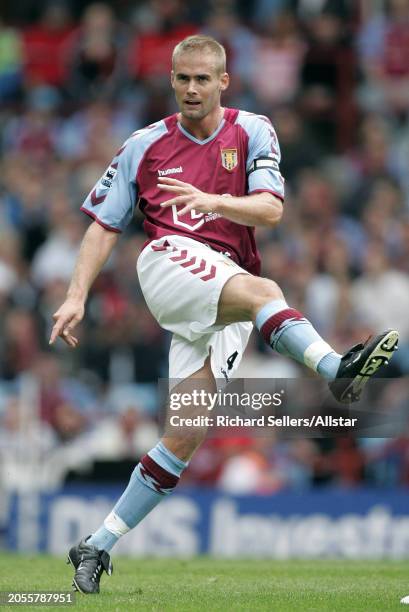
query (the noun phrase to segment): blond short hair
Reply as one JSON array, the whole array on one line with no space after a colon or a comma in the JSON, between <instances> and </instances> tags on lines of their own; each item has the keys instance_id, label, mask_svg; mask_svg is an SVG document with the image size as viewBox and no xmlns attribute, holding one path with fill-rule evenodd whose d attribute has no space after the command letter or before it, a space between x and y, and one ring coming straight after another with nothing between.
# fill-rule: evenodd
<instances>
[{"instance_id":1,"label":"blond short hair","mask_svg":"<svg viewBox=\"0 0 409 612\"><path fill-rule=\"evenodd\" d=\"M214 54L218 64L217 68L220 74L226 72L226 52L224 47L216 40L210 36L202 35L193 35L184 39L175 46L172 55L172 68L174 68L176 58L183 53L200 52L209 52Z\"/></svg>"}]
</instances>

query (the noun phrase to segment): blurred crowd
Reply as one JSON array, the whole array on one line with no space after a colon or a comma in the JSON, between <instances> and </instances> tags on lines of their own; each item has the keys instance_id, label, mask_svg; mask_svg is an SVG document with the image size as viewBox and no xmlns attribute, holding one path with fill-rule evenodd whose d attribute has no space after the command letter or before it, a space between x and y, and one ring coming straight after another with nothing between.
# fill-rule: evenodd
<instances>
[{"instance_id":1,"label":"blurred crowd","mask_svg":"<svg viewBox=\"0 0 409 612\"><path fill-rule=\"evenodd\" d=\"M384 403L404 409L409 400L400 385L409 369L409 0L206 0L144 0L112 3L71 1L15 2L0 8L0 481L16 484L24 471L10 467L10 457L17 455L25 466L35 445L37 460L48 466L44 483L62 482L70 473L92 472L93 461L136 460L155 443L160 402L156 382L167 375L168 334L160 329L145 306L136 278L135 261L144 241L139 214L119 241L115 252L94 285L87 306L86 320L79 327L80 346L73 352L59 341L50 351L48 345L53 313L63 301L88 218L79 211L80 205L129 133L176 111L169 79L171 50L179 40L197 31L211 34L226 46L231 83L222 103L269 116L276 128L282 152L281 171L286 180L285 217L277 230L257 229L264 274L280 283L289 304L303 311L325 338L340 352L373 333L394 326L401 332L401 345L388 372L397 388L384 394ZM182 482L207 484L238 492L269 492L288 487L325 483L406 484L409 480L409 447L403 430L401 438L355 440L351 437L317 440L254 439L243 434L208 441L196 455ZM271 353L254 334L240 370L241 376L294 378L308 375L305 370Z\"/></svg>"}]
</instances>

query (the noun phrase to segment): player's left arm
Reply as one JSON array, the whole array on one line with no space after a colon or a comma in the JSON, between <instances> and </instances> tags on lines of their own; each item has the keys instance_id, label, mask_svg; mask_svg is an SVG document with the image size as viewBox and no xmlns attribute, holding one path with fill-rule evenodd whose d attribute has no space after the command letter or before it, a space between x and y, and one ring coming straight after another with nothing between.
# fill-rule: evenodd
<instances>
[{"instance_id":1,"label":"player's left arm","mask_svg":"<svg viewBox=\"0 0 409 612\"><path fill-rule=\"evenodd\" d=\"M248 114L243 114L239 120L248 135L248 147L246 163L248 190L248 195L239 197L204 193L191 185L173 178L163 177L159 179L158 187L163 190L175 194L173 198L163 203L162 206L181 206L177 216L181 216L193 210L203 213L217 213L226 218L237 223L249 226L264 226L273 227L280 221L283 213L284 187L284 180L279 171L279 164L281 157L278 141L273 127L266 117Z\"/></svg>"}]
</instances>

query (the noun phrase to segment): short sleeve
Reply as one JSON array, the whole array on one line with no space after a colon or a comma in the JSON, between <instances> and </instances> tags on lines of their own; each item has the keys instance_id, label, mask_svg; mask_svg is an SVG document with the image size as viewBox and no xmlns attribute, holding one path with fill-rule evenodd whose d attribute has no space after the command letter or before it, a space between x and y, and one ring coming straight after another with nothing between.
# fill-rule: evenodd
<instances>
[{"instance_id":1,"label":"short sleeve","mask_svg":"<svg viewBox=\"0 0 409 612\"><path fill-rule=\"evenodd\" d=\"M249 136L248 147L248 153L246 167L248 179L248 193L250 194L255 192L266 191L284 200L284 180L280 172L279 165L281 158L280 150L278 140L274 129L269 120L265 117L253 115L245 128Z\"/></svg>"},{"instance_id":2,"label":"short sleeve","mask_svg":"<svg viewBox=\"0 0 409 612\"><path fill-rule=\"evenodd\" d=\"M137 197L136 174L137 170L135 157L133 155L132 139L128 139L117 153L108 168L87 197L80 209L106 229L116 232L122 232L132 219Z\"/></svg>"}]
</instances>

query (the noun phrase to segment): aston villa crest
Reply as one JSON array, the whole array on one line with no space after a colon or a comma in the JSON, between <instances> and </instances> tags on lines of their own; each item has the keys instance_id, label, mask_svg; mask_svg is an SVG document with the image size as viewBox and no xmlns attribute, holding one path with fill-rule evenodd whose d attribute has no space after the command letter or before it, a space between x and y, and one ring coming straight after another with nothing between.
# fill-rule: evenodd
<instances>
[{"instance_id":1,"label":"aston villa crest","mask_svg":"<svg viewBox=\"0 0 409 612\"><path fill-rule=\"evenodd\" d=\"M238 152L236 148L231 148L227 149L222 149L221 151L222 165L226 170L231 171L237 166L238 162Z\"/></svg>"}]
</instances>

